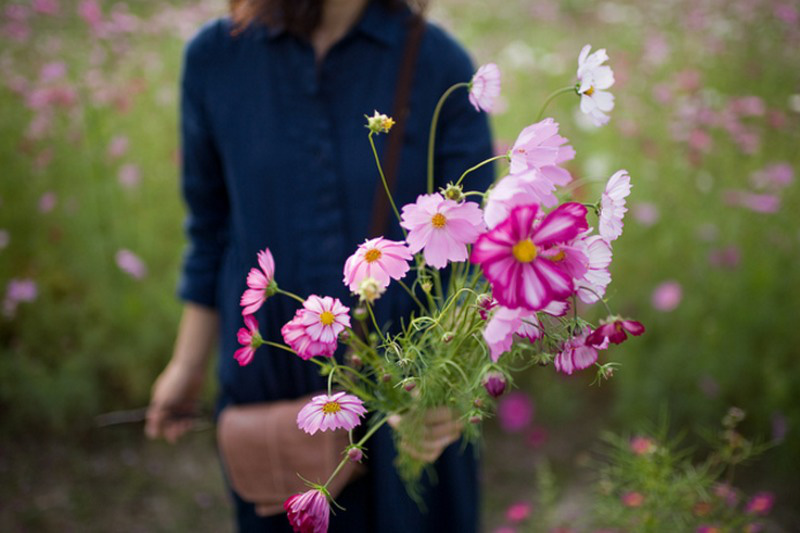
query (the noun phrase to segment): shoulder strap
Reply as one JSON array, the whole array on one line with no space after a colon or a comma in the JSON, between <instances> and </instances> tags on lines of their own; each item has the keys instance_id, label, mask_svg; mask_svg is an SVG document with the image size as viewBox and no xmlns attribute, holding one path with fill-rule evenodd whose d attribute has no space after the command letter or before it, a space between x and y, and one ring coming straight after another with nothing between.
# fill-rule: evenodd
<instances>
[{"instance_id":1,"label":"shoulder strap","mask_svg":"<svg viewBox=\"0 0 800 533\"><path fill-rule=\"evenodd\" d=\"M416 13L410 19L403 57L400 66L392 114L395 124L388 136L388 143L382 163L389 190L394 191L402 150L406 121L410 111L409 103L413 80L423 34L425 30L425 22L422 16ZM389 208L389 202L382 184L378 181L374 197L373 206L369 230L369 237L377 237L385 233L388 220Z\"/></svg>"}]
</instances>

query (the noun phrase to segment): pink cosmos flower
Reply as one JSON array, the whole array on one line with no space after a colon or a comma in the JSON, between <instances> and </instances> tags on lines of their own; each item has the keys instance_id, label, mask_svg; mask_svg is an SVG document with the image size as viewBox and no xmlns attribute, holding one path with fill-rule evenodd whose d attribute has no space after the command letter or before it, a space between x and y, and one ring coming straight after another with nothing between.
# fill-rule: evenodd
<instances>
[{"instance_id":1,"label":"pink cosmos flower","mask_svg":"<svg viewBox=\"0 0 800 533\"><path fill-rule=\"evenodd\" d=\"M659 220L660 215L658 207L655 204L647 202L642 202L632 206L632 213L635 219L641 224L646 227L652 226L654 224Z\"/></svg>"},{"instance_id":2,"label":"pink cosmos flower","mask_svg":"<svg viewBox=\"0 0 800 533\"><path fill-rule=\"evenodd\" d=\"M663 282L656 287L652 293L651 302L654 308L659 311L666 312L674 311L680 303L682 299L682 286L676 281L672 280Z\"/></svg>"},{"instance_id":3,"label":"pink cosmos flower","mask_svg":"<svg viewBox=\"0 0 800 533\"><path fill-rule=\"evenodd\" d=\"M115 260L119 268L124 272L128 274L135 279L139 280L145 277L147 273L147 268L144 262L134 253L126 249L120 249L115 256Z\"/></svg>"},{"instance_id":4,"label":"pink cosmos flower","mask_svg":"<svg viewBox=\"0 0 800 533\"><path fill-rule=\"evenodd\" d=\"M624 505L628 507L633 508L640 507L644 502L644 496L640 492L634 491L628 491L621 496L621 500Z\"/></svg>"},{"instance_id":5,"label":"pink cosmos flower","mask_svg":"<svg viewBox=\"0 0 800 533\"><path fill-rule=\"evenodd\" d=\"M770 165L756 172L751 175L751 182L754 187L762 189L766 188L778 191L791 184L794 180L794 170L790 164L784 162Z\"/></svg>"},{"instance_id":6,"label":"pink cosmos flower","mask_svg":"<svg viewBox=\"0 0 800 533\"><path fill-rule=\"evenodd\" d=\"M312 435L318 431L324 431L342 428L349 431L362 423L358 418L363 418L367 411L362 402L359 398L341 391L330 395L324 394L316 396L300 410L297 416L297 426L307 433Z\"/></svg>"},{"instance_id":7,"label":"pink cosmos flower","mask_svg":"<svg viewBox=\"0 0 800 533\"><path fill-rule=\"evenodd\" d=\"M237 334L237 338L242 347L235 351L234 357L242 367L251 362L257 349L263 344L263 341L258 328L259 326L255 317L247 314L244 318L245 328L240 328Z\"/></svg>"},{"instance_id":8,"label":"pink cosmos flower","mask_svg":"<svg viewBox=\"0 0 800 533\"><path fill-rule=\"evenodd\" d=\"M57 203L57 197L55 193L51 191L49 191L41 195L39 201L38 208L41 213L47 213L53 210Z\"/></svg>"},{"instance_id":9,"label":"pink cosmos flower","mask_svg":"<svg viewBox=\"0 0 800 533\"><path fill-rule=\"evenodd\" d=\"M499 400L497 410L498 418L501 428L507 432L517 432L529 426L534 417L534 404L528 395L520 391L516 391L508 394Z\"/></svg>"},{"instance_id":10,"label":"pink cosmos flower","mask_svg":"<svg viewBox=\"0 0 800 533\"><path fill-rule=\"evenodd\" d=\"M596 302L604 296L607 287L611 281L611 276L608 269L612 259L612 253L611 246L600 235L593 235L577 241L588 262L585 273L582 277L575 280L576 292L578 297L585 303L590 304Z\"/></svg>"},{"instance_id":11,"label":"pink cosmos flower","mask_svg":"<svg viewBox=\"0 0 800 533\"><path fill-rule=\"evenodd\" d=\"M493 286L493 295L500 304L512 309L522 307L531 310L541 310L553 301L566 299L573 291L574 287L572 278L562 264L563 257L555 256L547 257L547 250L558 244L569 242L588 228L586 221L586 207L576 203L565 203L544 217L541 222L535 222L539 207L535 205L515 207L507 219L488 232L481 235L473 248L471 262L480 264L485 276Z\"/></svg>"},{"instance_id":12,"label":"pink cosmos flower","mask_svg":"<svg viewBox=\"0 0 800 533\"><path fill-rule=\"evenodd\" d=\"M601 207L599 217L599 234L610 243L618 238L622 233L623 224L622 219L627 211L625 198L630 194L631 188L630 177L626 170L619 170L611 176L607 183L601 199Z\"/></svg>"},{"instance_id":13,"label":"pink cosmos flower","mask_svg":"<svg viewBox=\"0 0 800 533\"><path fill-rule=\"evenodd\" d=\"M8 317L14 317L19 303L24 302L32 302L38 297L38 287L35 281L28 279L18 279L14 278L9 281L6 288L6 294L3 303L3 313Z\"/></svg>"},{"instance_id":14,"label":"pink cosmos flower","mask_svg":"<svg viewBox=\"0 0 800 533\"><path fill-rule=\"evenodd\" d=\"M297 310L295 316L281 328L281 332L283 339L290 348L296 352L298 356L305 360L307 360L315 356L333 357L338 345L337 341L329 342L322 342L318 340L314 340L307 332L307 326L303 324L308 309L302 308Z\"/></svg>"},{"instance_id":15,"label":"pink cosmos flower","mask_svg":"<svg viewBox=\"0 0 800 533\"><path fill-rule=\"evenodd\" d=\"M243 308L242 315L250 315L255 313L259 309L270 294L271 290L270 287L273 282L274 277L275 265L273 257L268 247L258 252L257 256L260 269L252 268L247 277L247 288L241 297L240 304Z\"/></svg>"},{"instance_id":16,"label":"pink cosmos flower","mask_svg":"<svg viewBox=\"0 0 800 533\"><path fill-rule=\"evenodd\" d=\"M514 525L527 519L530 515L532 511L532 505L528 502L517 502L508 507L506 511L506 520Z\"/></svg>"},{"instance_id":17,"label":"pink cosmos flower","mask_svg":"<svg viewBox=\"0 0 800 533\"><path fill-rule=\"evenodd\" d=\"M523 308L510 309L503 306L498 306L483 332L483 337L489 347L491 359L496 362L502 354L509 351L513 343L514 335L525 338L532 342L542 337L542 326L536 312ZM542 311L555 316L561 316L566 313L569 304L553 301L545 307Z\"/></svg>"},{"instance_id":18,"label":"pink cosmos flower","mask_svg":"<svg viewBox=\"0 0 800 533\"><path fill-rule=\"evenodd\" d=\"M614 108L614 96L606 90L614 84L614 76L611 67L602 64L609 59L605 49L601 49L590 54L591 45L586 44L579 54L577 76L579 83L578 93L581 95L580 110L586 114L596 126L602 126L610 120L607 114Z\"/></svg>"},{"instance_id":19,"label":"pink cosmos flower","mask_svg":"<svg viewBox=\"0 0 800 533\"><path fill-rule=\"evenodd\" d=\"M348 258L344 266L344 282L352 292L356 293L363 278L372 277L383 287L387 287L392 279L398 280L404 277L409 269L408 261L412 259L413 255L405 244L401 242L388 240L382 237L367 240L359 246L355 253Z\"/></svg>"},{"instance_id":20,"label":"pink cosmos flower","mask_svg":"<svg viewBox=\"0 0 800 533\"><path fill-rule=\"evenodd\" d=\"M627 339L626 332L634 336L640 336L645 332L645 328L640 322L631 320L624 320L618 317L610 317L601 321L601 325L584 339L587 346L600 347L608 343L619 344Z\"/></svg>"},{"instance_id":21,"label":"pink cosmos flower","mask_svg":"<svg viewBox=\"0 0 800 533\"><path fill-rule=\"evenodd\" d=\"M754 212L763 213L776 213L780 208L780 197L774 194L757 194L742 190L727 190L723 192L723 199L728 205L744 207Z\"/></svg>"},{"instance_id":22,"label":"pink cosmos flower","mask_svg":"<svg viewBox=\"0 0 800 533\"><path fill-rule=\"evenodd\" d=\"M530 169L538 170L555 185L564 186L572 180L570 173L557 165L575 158L575 151L570 144L565 144L569 141L558 134L559 124L551 118L547 118L523 129L510 151L510 174L517 174Z\"/></svg>"},{"instance_id":23,"label":"pink cosmos flower","mask_svg":"<svg viewBox=\"0 0 800 533\"><path fill-rule=\"evenodd\" d=\"M141 180L141 174L138 166L132 163L128 163L119 168L118 175L118 180L121 185L126 188L131 189L137 186Z\"/></svg>"},{"instance_id":24,"label":"pink cosmos flower","mask_svg":"<svg viewBox=\"0 0 800 533\"><path fill-rule=\"evenodd\" d=\"M774 504L775 496L773 493L764 491L756 494L750 499L746 505L746 512L754 514L765 515L769 513Z\"/></svg>"},{"instance_id":25,"label":"pink cosmos flower","mask_svg":"<svg viewBox=\"0 0 800 533\"><path fill-rule=\"evenodd\" d=\"M630 448L632 452L636 455L640 456L649 454L655 451L656 446L653 440L647 437L640 436L636 436L631 439L630 444Z\"/></svg>"},{"instance_id":26,"label":"pink cosmos flower","mask_svg":"<svg viewBox=\"0 0 800 533\"><path fill-rule=\"evenodd\" d=\"M67 71L67 68L65 63L61 61L47 63L40 68L40 82L44 84L59 80L65 76Z\"/></svg>"},{"instance_id":27,"label":"pink cosmos flower","mask_svg":"<svg viewBox=\"0 0 800 533\"><path fill-rule=\"evenodd\" d=\"M33 0L32 5L34 10L40 13L50 15L56 15L59 10L59 4L58 0Z\"/></svg>"},{"instance_id":28,"label":"pink cosmos flower","mask_svg":"<svg viewBox=\"0 0 800 533\"><path fill-rule=\"evenodd\" d=\"M558 204L558 200L554 193L556 187L554 183L537 170L532 169L515 175L509 175L503 178L488 191L484 215L487 226L491 229L507 218L513 208L522 205L540 204L546 207L552 207Z\"/></svg>"},{"instance_id":29,"label":"pink cosmos flower","mask_svg":"<svg viewBox=\"0 0 800 533\"><path fill-rule=\"evenodd\" d=\"M336 342L340 333L350 326L349 308L343 305L338 298L336 299L327 296L322 298L316 295L310 295L303 304L306 311L302 315L301 322L306 328L306 334L313 340L327 344Z\"/></svg>"},{"instance_id":30,"label":"pink cosmos flower","mask_svg":"<svg viewBox=\"0 0 800 533\"><path fill-rule=\"evenodd\" d=\"M495 102L500 94L501 84L501 74L499 69L495 63L489 63L480 67L474 75L469 85L469 100L478 112L482 110L488 113L492 112Z\"/></svg>"},{"instance_id":31,"label":"pink cosmos flower","mask_svg":"<svg viewBox=\"0 0 800 533\"><path fill-rule=\"evenodd\" d=\"M328 529L330 510L326 495L321 491L317 489L313 489L301 494L295 494L291 496L285 501L284 506L290 524L295 532L304 533L326 533Z\"/></svg>"},{"instance_id":32,"label":"pink cosmos flower","mask_svg":"<svg viewBox=\"0 0 800 533\"><path fill-rule=\"evenodd\" d=\"M592 330L587 327L564 343L561 351L554 357L554 366L557 371L570 375L577 370L582 370L592 365L597 361L598 355L598 350L603 348L592 346L587 344L586 340Z\"/></svg>"},{"instance_id":33,"label":"pink cosmos flower","mask_svg":"<svg viewBox=\"0 0 800 533\"><path fill-rule=\"evenodd\" d=\"M123 135L115 135L111 140L107 149L108 156L111 158L118 158L125 154L129 147L129 140L127 136Z\"/></svg>"},{"instance_id":34,"label":"pink cosmos flower","mask_svg":"<svg viewBox=\"0 0 800 533\"><path fill-rule=\"evenodd\" d=\"M402 219L401 226L409 230L407 241L410 252L415 253L424 248L424 256L426 263L438 269L444 268L449 261L463 262L468 259L467 244L472 244L485 229L482 212L478 204L474 202L459 203L442 197L439 193L425 195L420 195L414 204L407 204L402 209Z\"/></svg>"}]
</instances>

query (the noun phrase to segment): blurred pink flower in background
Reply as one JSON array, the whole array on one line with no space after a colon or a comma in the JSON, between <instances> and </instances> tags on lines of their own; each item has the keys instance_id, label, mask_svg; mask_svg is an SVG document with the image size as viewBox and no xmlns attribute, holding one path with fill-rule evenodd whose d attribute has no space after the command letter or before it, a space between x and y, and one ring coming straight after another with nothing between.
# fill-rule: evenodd
<instances>
[{"instance_id":1,"label":"blurred pink flower in background","mask_svg":"<svg viewBox=\"0 0 800 533\"><path fill-rule=\"evenodd\" d=\"M665 36L661 33L656 33L649 36L645 42L643 59L646 62L657 66L663 64L668 58L670 54L670 47Z\"/></svg>"},{"instance_id":2,"label":"blurred pink flower in background","mask_svg":"<svg viewBox=\"0 0 800 533\"><path fill-rule=\"evenodd\" d=\"M631 206L632 215L634 219L642 225L646 227L654 225L660 219L660 212L658 208L655 204L648 202L641 202Z\"/></svg>"},{"instance_id":3,"label":"blurred pink flower in background","mask_svg":"<svg viewBox=\"0 0 800 533\"><path fill-rule=\"evenodd\" d=\"M78 7L78 13L81 18L94 29L98 29L100 24L102 23L102 11L99 2L96 0L82 0Z\"/></svg>"},{"instance_id":4,"label":"blurred pink flower in background","mask_svg":"<svg viewBox=\"0 0 800 533\"><path fill-rule=\"evenodd\" d=\"M792 166L788 163L784 162L769 165L753 173L750 178L753 186L758 189L770 189L777 192L791 184L794 180L794 171Z\"/></svg>"},{"instance_id":5,"label":"blurred pink flower in background","mask_svg":"<svg viewBox=\"0 0 800 533\"><path fill-rule=\"evenodd\" d=\"M754 495L746 504L746 512L755 514L764 515L769 513L774 505L775 497L773 493L767 491L763 491Z\"/></svg>"},{"instance_id":6,"label":"blurred pink flower in background","mask_svg":"<svg viewBox=\"0 0 800 533\"><path fill-rule=\"evenodd\" d=\"M534 414L534 404L528 395L519 391L514 391L501 398L498 403L497 411L499 424L504 431L512 433L520 431L528 426L532 421Z\"/></svg>"},{"instance_id":7,"label":"blurred pink flower in background","mask_svg":"<svg viewBox=\"0 0 800 533\"><path fill-rule=\"evenodd\" d=\"M763 213L776 213L780 208L780 197L773 194L758 194L743 190L736 190L728 189L723 192L723 199L726 204L733 206L743 207L754 212Z\"/></svg>"},{"instance_id":8,"label":"blurred pink flower in background","mask_svg":"<svg viewBox=\"0 0 800 533\"><path fill-rule=\"evenodd\" d=\"M689 134L688 143L690 148L705 153L709 153L713 146L713 140L706 130L695 128Z\"/></svg>"},{"instance_id":9,"label":"blurred pink flower in background","mask_svg":"<svg viewBox=\"0 0 800 533\"><path fill-rule=\"evenodd\" d=\"M0 229L0 250L2 250L6 248L10 242L10 235L8 231L4 229Z\"/></svg>"},{"instance_id":10,"label":"blurred pink flower in background","mask_svg":"<svg viewBox=\"0 0 800 533\"><path fill-rule=\"evenodd\" d=\"M532 506L529 502L521 501L511 504L507 509L505 515L507 521L513 524L517 524L524 521L531 515L532 510Z\"/></svg>"},{"instance_id":11,"label":"blurred pink flower in background","mask_svg":"<svg viewBox=\"0 0 800 533\"><path fill-rule=\"evenodd\" d=\"M651 439L647 437L641 436L636 436L631 439L630 444L630 448L633 453L640 456L652 453L656 448L655 442Z\"/></svg>"},{"instance_id":12,"label":"blurred pink flower in background","mask_svg":"<svg viewBox=\"0 0 800 533\"><path fill-rule=\"evenodd\" d=\"M739 265L741 258L741 253L738 247L734 245L731 245L726 247L714 249L709 252L709 263L716 268L735 269Z\"/></svg>"},{"instance_id":13,"label":"blurred pink flower in background","mask_svg":"<svg viewBox=\"0 0 800 533\"><path fill-rule=\"evenodd\" d=\"M38 204L38 208L39 212L43 213L47 213L52 211L55 207L57 203L57 197L55 193L51 191L43 193L40 198Z\"/></svg>"},{"instance_id":14,"label":"blurred pink flower in background","mask_svg":"<svg viewBox=\"0 0 800 533\"><path fill-rule=\"evenodd\" d=\"M621 500L624 505L628 507L633 508L640 507L644 502L644 496L640 492L636 491L628 491L621 496Z\"/></svg>"},{"instance_id":15,"label":"blurred pink flower in background","mask_svg":"<svg viewBox=\"0 0 800 533\"><path fill-rule=\"evenodd\" d=\"M33 9L37 12L42 14L53 15L57 15L60 9L59 0L33 0L32 3Z\"/></svg>"},{"instance_id":16,"label":"blurred pink flower in background","mask_svg":"<svg viewBox=\"0 0 800 533\"><path fill-rule=\"evenodd\" d=\"M36 282L30 279L18 279L14 278L9 281L6 288L6 294L3 303L3 312L6 317L11 318L15 315L18 304L24 302L32 302L38 297L38 288Z\"/></svg>"},{"instance_id":17,"label":"blurred pink flower in background","mask_svg":"<svg viewBox=\"0 0 800 533\"><path fill-rule=\"evenodd\" d=\"M800 15L796 6L789 2L786 2L775 5L774 10L775 16L780 20L790 25L796 25L800 20Z\"/></svg>"},{"instance_id":18,"label":"blurred pink flower in background","mask_svg":"<svg viewBox=\"0 0 800 533\"><path fill-rule=\"evenodd\" d=\"M517 529L513 527L509 526L502 526L493 530L493 533L517 533Z\"/></svg>"},{"instance_id":19,"label":"blurred pink flower in background","mask_svg":"<svg viewBox=\"0 0 800 533\"><path fill-rule=\"evenodd\" d=\"M534 425L526 434L525 443L532 448L538 448L544 445L547 441L549 435L547 430L544 426Z\"/></svg>"},{"instance_id":20,"label":"blurred pink flower in background","mask_svg":"<svg viewBox=\"0 0 800 533\"><path fill-rule=\"evenodd\" d=\"M118 181L123 187L130 188L134 188L139 185L141 179L141 175L138 165L131 163L123 165L119 170L118 175Z\"/></svg>"},{"instance_id":21,"label":"blurred pink flower in background","mask_svg":"<svg viewBox=\"0 0 800 533\"><path fill-rule=\"evenodd\" d=\"M742 116L763 116L767 110L763 100L757 96L745 96L743 97L731 99L728 104L731 109L736 113Z\"/></svg>"},{"instance_id":22,"label":"blurred pink flower in background","mask_svg":"<svg viewBox=\"0 0 800 533\"><path fill-rule=\"evenodd\" d=\"M109 157L114 158L118 158L125 154L129 147L129 140L127 136L123 135L115 135L109 143L107 151Z\"/></svg>"},{"instance_id":23,"label":"blurred pink flower in background","mask_svg":"<svg viewBox=\"0 0 800 533\"><path fill-rule=\"evenodd\" d=\"M668 312L674 310L681 302L683 294L681 285L677 281L671 280L659 284L654 290L651 297L652 306L657 310L664 312Z\"/></svg>"},{"instance_id":24,"label":"blurred pink flower in background","mask_svg":"<svg viewBox=\"0 0 800 533\"><path fill-rule=\"evenodd\" d=\"M139 280L145 277L147 273L147 269L145 264L136 254L126 249L121 249L116 253L115 258L117 264L120 269L135 279Z\"/></svg>"},{"instance_id":25,"label":"blurred pink flower in background","mask_svg":"<svg viewBox=\"0 0 800 533\"><path fill-rule=\"evenodd\" d=\"M729 507L735 507L738 501L738 496L735 489L730 485L726 483L720 483L714 486L714 494L719 498L725 502Z\"/></svg>"},{"instance_id":26,"label":"blurred pink flower in background","mask_svg":"<svg viewBox=\"0 0 800 533\"><path fill-rule=\"evenodd\" d=\"M771 423L772 421L772 440L778 443L783 442L790 426L787 417L783 413L775 412L772 416Z\"/></svg>"},{"instance_id":27,"label":"blurred pink flower in background","mask_svg":"<svg viewBox=\"0 0 800 533\"><path fill-rule=\"evenodd\" d=\"M41 67L39 77L41 83L49 83L60 79L66 76L67 70L66 64L61 61L47 63Z\"/></svg>"}]
</instances>

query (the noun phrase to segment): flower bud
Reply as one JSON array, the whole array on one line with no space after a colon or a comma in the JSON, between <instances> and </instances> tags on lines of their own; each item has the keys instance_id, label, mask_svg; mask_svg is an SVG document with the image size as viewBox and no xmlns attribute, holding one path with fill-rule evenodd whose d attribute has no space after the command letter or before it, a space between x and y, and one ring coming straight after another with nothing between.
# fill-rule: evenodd
<instances>
[{"instance_id":1,"label":"flower bud","mask_svg":"<svg viewBox=\"0 0 800 533\"><path fill-rule=\"evenodd\" d=\"M420 284L420 286L425 293L428 294L430 293L433 287L433 285L431 281L427 279L424 279Z\"/></svg>"},{"instance_id":2,"label":"flower bud","mask_svg":"<svg viewBox=\"0 0 800 533\"><path fill-rule=\"evenodd\" d=\"M478 424L482 421L482 417L480 415L476 414L471 416L470 415L469 422L472 424Z\"/></svg>"},{"instance_id":3,"label":"flower bud","mask_svg":"<svg viewBox=\"0 0 800 533\"><path fill-rule=\"evenodd\" d=\"M381 286L379 282L374 278L370 277L366 277L360 282L357 293L359 296L359 301L362 303L366 302L372 304L385 292L386 287Z\"/></svg>"},{"instance_id":4,"label":"flower bud","mask_svg":"<svg viewBox=\"0 0 800 533\"><path fill-rule=\"evenodd\" d=\"M382 381L385 383L387 383L391 381L392 379L392 375L388 373L384 373L381 377Z\"/></svg>"},{"instance_id":5,"label":"flower bud","mask_svg":"<svg viewBox=\"0 0 800 533\"><path fill-rule=\"evenodd\" d=\"M445 332L442 336L441 341L446 344L451 342L455 337L455 333L447 331L449 332Z\"/></svg>"},{"instance_id":6,"label":"flower bud","mask_svg":"<svg viewBox=\"0 0 800 533\"><path fill-rule=\"evenodd\" d=\"M353 462L357 463L361 461L363 457L363 453L361 449L353 445L348 451L348 458Z\"/></svg>"},{"instance_id":7,"label":"flower bud","mask_svg":"<svg viewBox=\"0 0 800 533\"><path fill-rule=\"evenodd\" d=\"M347 343L349 341L350 337L350 332L347 330L343 330L339 335L338 337L339 341L343 343Z\"/></svg>"},{"instance_id":8,"label":"flower bud","mask_svg":"<svg viewBox=\"0 0 800 533\"><path fill-rule=\"evenodd\" d=\"M353 316L356 320L361 321L366 319L368 315L366 307L358 306L353 309Z\"/></svg>"},{"instance_id":9,"label":"flower bud","mask_svg":"<svg viewBox=\"0 0 800 533\"><path fill-rule=\"evenodd\" d=\"M501 372L491 371L486 374L483 380L483 384L488 394L494 398L500 397L505 391L507 384L506 378Z\"/></svg>"},{"instance_id":10,"label":"flower bud","mask_svg":"<svg viewBox=\"0 0 800 533\"><path fill-rule=\"evenodd\" d=\"M366 127L372 132L377 134L382 133L388 133L395 122L393 119L384 114L380 114L376 109L372 117L366 116L368 122Z\"/></svg>"},{"instance_id":11,"label":"flower bud","mask_svg":"<svg viewBox=\"0 0 800 533\"><path fill-rule=\"evenodd\" d=\"M416 383L410 378L403 384L403 388L408 392L410 392L416 387Z\"/></svg>"},{"instance_id":12,"label":"flower bud","mask_svg":"<svg viewBox=\"0 0 800 533\"><path fill-rule=\"evenodd\" d=\"M445 199L452 200L458 202L464 199L463 188L459 185L455 185L451 181L443 191Z\"/></svg>"},{"instance_id":13,"label":"flower bud","mask_svg":"<svg viewBox=\"0 0 800 533\"><path fill-rule=\"evenodd\" d=\"M363 361L359 355L355 353L354 353L350 355L349 360L350 364L355 368L359 368L363 366Z\"/></svg>"}]
</instances>

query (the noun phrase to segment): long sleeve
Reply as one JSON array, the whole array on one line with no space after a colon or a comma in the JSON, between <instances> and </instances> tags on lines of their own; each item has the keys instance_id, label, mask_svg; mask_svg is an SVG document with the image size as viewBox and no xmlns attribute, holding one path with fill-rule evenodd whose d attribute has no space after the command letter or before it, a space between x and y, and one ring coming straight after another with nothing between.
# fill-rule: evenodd
<instances>
[{"instance_id":1,"label":"long sleeve","mask_svg":"<svg viewBox=\"0 0 800 533\"><path fill-rule=\"evenodd\" d=\"M178 292L180 298L210 307L217 307L217 286L223 253L227 244L230 214L229 202L219 153L215 144L204 103L203 76L209 70L203 66L208 57L203 51L201 39L195 38L186 48L181 87L181 119L180 123L182 155L181 189L188 211L185 227L189 245L184 257Z\"/></svg>"}]
</instances>

